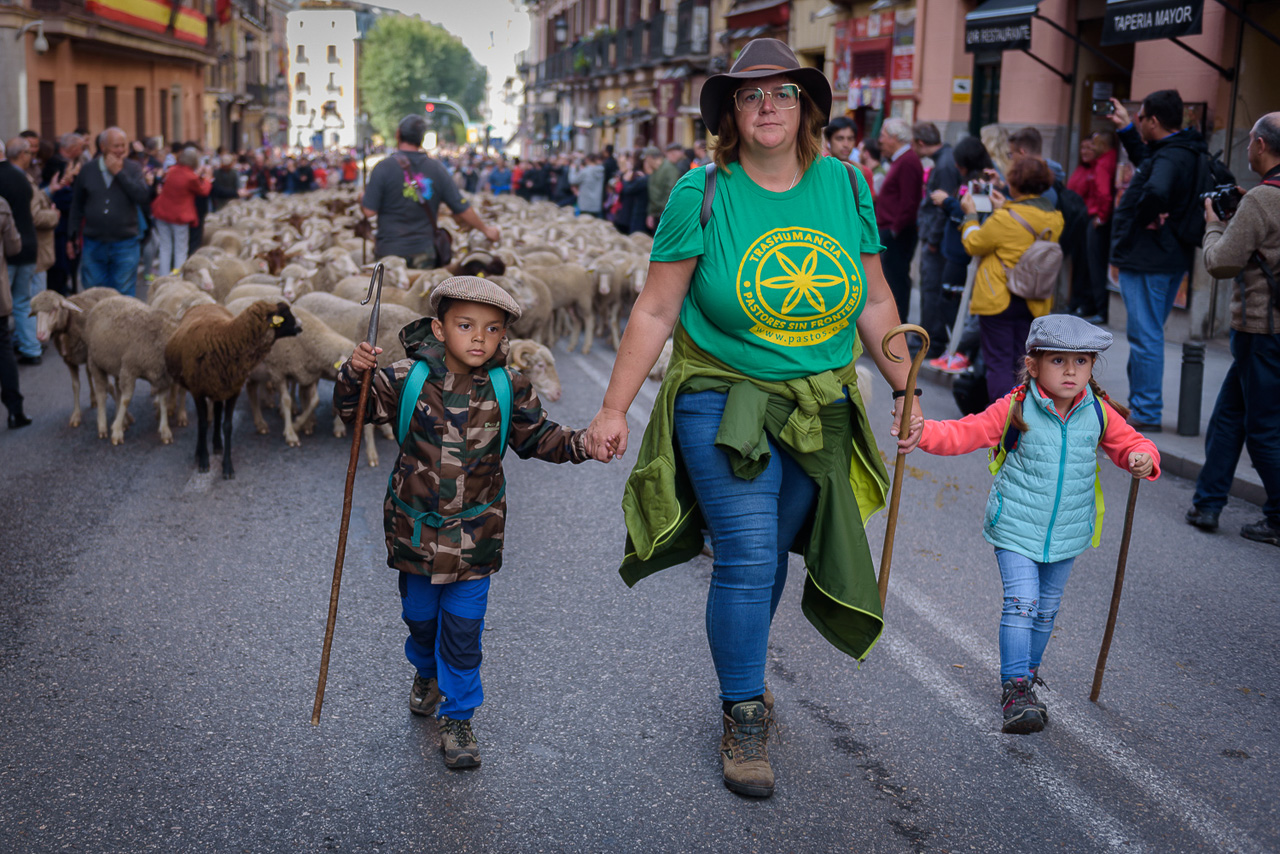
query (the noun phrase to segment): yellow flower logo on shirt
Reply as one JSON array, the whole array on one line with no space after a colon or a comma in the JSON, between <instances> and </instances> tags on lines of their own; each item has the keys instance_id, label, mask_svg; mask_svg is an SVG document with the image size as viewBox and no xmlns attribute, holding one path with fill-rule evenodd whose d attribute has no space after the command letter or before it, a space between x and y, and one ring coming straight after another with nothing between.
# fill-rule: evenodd
<instances>
[{"instance_id":1,"label":"yellow flower logo on shirt","mask_svg":"<svg viewBox=\"0 0 1280 854\"><path fill-rule=\"evenodd\" d=\"M768 342L788 347L807 346L827 340L845 328L858 311L864 296L864 284L857 266L838 241L821 232L805 228L779 228L766 233L756 240L743 257L738 271L737 292L740 305L753 321L751 333Z\"/></svg>"}]
</instances>

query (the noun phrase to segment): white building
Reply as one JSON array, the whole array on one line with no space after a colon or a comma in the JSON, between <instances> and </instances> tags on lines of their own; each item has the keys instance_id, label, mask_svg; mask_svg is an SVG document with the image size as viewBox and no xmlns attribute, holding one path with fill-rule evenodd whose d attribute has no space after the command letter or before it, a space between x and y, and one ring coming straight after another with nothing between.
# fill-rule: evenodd
<instances>
[{"instance_id":1,"label":"white building","mask_svg":"<svg viewBox=\"0 0 1280 854\"><path fill-rule=\"evenodd\" d=\"M344 5L307 2L288 14L287 26L289 51L290 125L288 143L291 147L324 149L356 147L358 137L357 54L357 10Z\"/></svg>"}]
</instances>

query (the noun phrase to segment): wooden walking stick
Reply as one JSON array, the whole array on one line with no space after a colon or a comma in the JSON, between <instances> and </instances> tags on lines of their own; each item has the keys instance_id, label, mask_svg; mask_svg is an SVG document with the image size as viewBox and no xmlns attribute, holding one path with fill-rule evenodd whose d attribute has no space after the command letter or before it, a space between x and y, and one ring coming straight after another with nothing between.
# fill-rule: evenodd
<instances>
[{"instance_id":1,"label":"wooden walking stick","mask_svg":"<svg viewBox=\"0 0 1280 854\"><path fill-rule=\"evenodd\" d=\"M912 332L922 337L923 342L912 361L905 390L904 404L899 424L899 438L909 434L911 416L914 403L917 375L927 353L930 343L930 337L922 327L912 324L902 324L887 332L882 341L882 350L886 358L894 362L903 362L903 358L890 351L889 342L898 335ZM900 450L896 456L890 502L878 580L879 592L883 608L886 600L888 583L904 467L904 455Z\"/></svg>"},{"instance_id":2,"label":"wooden walking stick","mask_svg":"<svg viewBox=\"0 0 1280 854\"><path fill-rule=\"evenodd\" d=\"M352 445L346 480L339 535L334 567L328 613L318 680L311 720L312 725L318 725L322 708L335 623L353 495L354 479L357 468L366 408L374 370L367 370L362 378L353 430ZM366 305L372 299L373 303L366 340L372 346L376 346L378 332L380 300L384 266L379 262L372 273L368 294L361 304Z\"/></svg>"},{"instance_id":3,"label":"wooden walking stick","mask_svg":"<svg viewBox=\"0 0 1280 854\"><path fill-rule=\"evenodd\" d=\"M1109 613L1102 643L1097 662L1089 699L1095 703L1098 699L1109 650L1112 640L1121 596L1136 503L1139 486L1142 479L1134 476L1130 485L1125 519Z\"/></svg>"}]
</instances>

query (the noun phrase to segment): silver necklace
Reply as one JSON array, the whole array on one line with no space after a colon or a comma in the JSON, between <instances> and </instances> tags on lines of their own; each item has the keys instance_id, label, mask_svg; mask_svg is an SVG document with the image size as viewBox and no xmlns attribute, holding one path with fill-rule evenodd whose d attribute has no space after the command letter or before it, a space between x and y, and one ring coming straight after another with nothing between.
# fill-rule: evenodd
<instances>
[{"instance_id":1,"label":"silver necklace","mask_svg":"<svg viewBox=\"0 0 1280 854\"><path fill-rule=\"evenodd\" d=\"M798 178L799 170L799 165L787 189L787 192L794 187Z\"/></svg>"}]
</instances>

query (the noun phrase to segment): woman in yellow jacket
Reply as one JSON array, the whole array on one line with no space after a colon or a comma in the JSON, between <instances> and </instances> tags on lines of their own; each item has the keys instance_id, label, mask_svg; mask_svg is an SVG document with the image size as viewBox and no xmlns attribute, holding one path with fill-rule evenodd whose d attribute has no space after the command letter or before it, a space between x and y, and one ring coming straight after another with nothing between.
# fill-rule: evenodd
<instances>
[{"instance_id":1,"label":"woman in yellow jacket","mask_svg":"<svg viewBox=\"0 0 1280 854\"><path fill-rule=\"evenodd\" d=\"M1025 356L1025 342L1033 319L1049 313L1053 299L1026 300L1011 293L1007 287L1007 274L1034 241L1033 234L1010 213L1014 210L1039 235L1048 230L1053 240L1059 240L1064 224L1063 214L1041 195L1053 187L1052 173L1041 158L1023 157L1015 160L1006 176L1010 194L1008 199L996 189L992 191L993 214L980 225L973 199L966 194L959 202L965 215L960 227L963 245L970 256L980 258L969 309L979 320L982 353L986 368L986 381L989 399L992 403L1007 393L1015 384Z\"/></svg>"}]
</instances>

